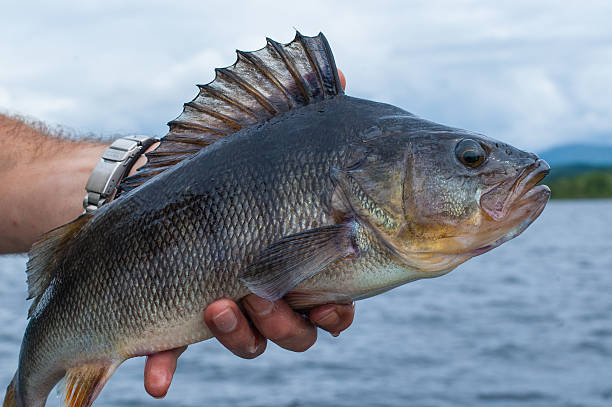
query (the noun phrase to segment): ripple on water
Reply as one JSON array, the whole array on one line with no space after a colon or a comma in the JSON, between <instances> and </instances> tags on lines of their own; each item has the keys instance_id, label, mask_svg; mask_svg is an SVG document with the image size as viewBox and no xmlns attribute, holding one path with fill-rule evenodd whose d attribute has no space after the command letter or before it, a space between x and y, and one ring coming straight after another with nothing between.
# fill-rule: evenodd
<instances>
[{"instance_id":1,"label":"ripple on water","mask_svg":"<svg viewBox=\"0 0 612 407\"><path fill-rule=\"evenodd\" d=\"M558 398L550 394L545 394L538 391L508 391L506 392L503 391L499 392L479 393L477 397L480 400L488 402L509 402L525 403L529 402L552 401L556 401Z\"/></svg>"},{"instance_id":2,"label":"ripple on water","mask_svg":"<svg viewBox=\"0 0 612 407\"><path fill-rule=\"evenodd\" d=\"M610 328L598 328L591 330L589 333L593 336L604 339L612 337L612 329Z\"/></svg>"},{"instance_id":3,"label":"ripple on water","mask_svg":"<svg viewBox=\"0 0 612 407\"><path fill-rule=\"evenodd\" d=\"M609 347L605 343L598 341L585 340L578 343L574 348L575 351L580 352L584 354L593 354L600 357L609 358L612 354Z\"/></svg>"}]
</instances>

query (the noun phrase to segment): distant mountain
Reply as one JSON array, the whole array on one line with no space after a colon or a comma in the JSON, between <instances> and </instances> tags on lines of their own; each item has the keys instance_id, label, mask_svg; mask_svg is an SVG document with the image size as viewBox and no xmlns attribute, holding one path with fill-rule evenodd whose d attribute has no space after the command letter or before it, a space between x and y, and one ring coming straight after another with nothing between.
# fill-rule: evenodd
<instances>
[{"instance_id":1,"label":"distant mountain","mask_svg":"<svg viewBox=\"0 0 612 407\"><path fill-rule=\"evenodd\" d=\"M538 155L549 163L551 167L573 165L578 164L590 166L608 166L612 167L612 145L600 145L578 144L566 144L568 145L557 146L542 152Z\"/></svg>"}]
</instances>

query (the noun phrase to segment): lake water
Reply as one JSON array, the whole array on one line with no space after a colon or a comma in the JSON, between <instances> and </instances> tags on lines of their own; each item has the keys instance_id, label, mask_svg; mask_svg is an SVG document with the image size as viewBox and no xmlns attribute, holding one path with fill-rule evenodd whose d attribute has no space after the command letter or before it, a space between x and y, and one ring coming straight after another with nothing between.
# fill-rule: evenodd
<instances>
[{"instance_id":1,"label":"lake water","mask_svg":"<svg viewBox=\"0 0 612 407\"><path fill-rule=\"evenodd\" d=\"M212 340L192 346L181 358L173 385L165 400L154 400L145 393L142 384L143 358L130 360L120 367L96 402L96 406L468 406L612 406L612 201L552 201L540 218L523 235L495 250L468 262L442 278L411 283L374 298L358 302L354 325L336 339L322 332L318 343L304 354L295 354L270 345L264 355L254 360L238 359ZM7 256L0 258L0 383L2 390L14 374L19 347L26 321L24 257ZM52 392L47 405L58 405L57 396Z\"/></svg>"}]
</instances>

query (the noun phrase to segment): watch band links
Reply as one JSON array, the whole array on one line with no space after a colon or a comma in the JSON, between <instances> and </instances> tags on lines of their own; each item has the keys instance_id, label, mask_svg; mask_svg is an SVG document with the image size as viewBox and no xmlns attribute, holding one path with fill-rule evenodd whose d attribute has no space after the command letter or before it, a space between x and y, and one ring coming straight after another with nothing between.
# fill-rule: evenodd
<instances>
[{"instance_id":1,"label":"watch band links","mask_svg":"<svg viewBox=\"0 0 612 407\"><path fill-rule=\"evenodd\" d=\"M94 211L110 200L114 194L119 183L129 171L135 162L146 149L159 140L153 137L136 135L119 138L114 141L105 151L89 177L88 181L85 188L87 192L83 202L85 212L90 213Z\"/></svg>"}]
</instances>

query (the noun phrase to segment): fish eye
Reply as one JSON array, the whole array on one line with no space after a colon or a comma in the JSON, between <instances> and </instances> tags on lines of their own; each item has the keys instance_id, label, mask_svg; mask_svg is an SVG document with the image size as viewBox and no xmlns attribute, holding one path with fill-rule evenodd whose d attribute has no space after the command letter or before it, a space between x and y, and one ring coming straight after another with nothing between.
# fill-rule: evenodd
<instances>
[{"instance_id":1,"label":"fish eye","mask_svg":"<svg viewBox=\"0 0 612 407\"><path fill-rule=\"evenodd\" d=\"M460 162L469 167L474 168L478 167L484 162L486 153L481 145L477 142L471 139L462 139L457 145L455 152L457 158Z\"/></svg>"}]
</instances>

